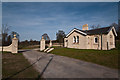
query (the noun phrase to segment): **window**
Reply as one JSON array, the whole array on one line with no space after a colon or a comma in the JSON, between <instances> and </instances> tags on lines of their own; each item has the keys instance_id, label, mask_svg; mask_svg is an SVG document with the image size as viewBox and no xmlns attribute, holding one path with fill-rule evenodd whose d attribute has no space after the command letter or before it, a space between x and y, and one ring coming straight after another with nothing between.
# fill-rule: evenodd
<instances>
[{"instance_id":1,"label":"window","mask_svg":"<svg viewBox=\"0 0 120 80\"><path fill-rule=\"evenodd\" d=\"M65 41L68 42L68 40Z\"/></svg>"},{"instance_id":2,"label":"window","mask_svg":"<svg viewBox=\"0 0 120 80\"><path fill-rule=\"evenodd\" d=\"M110 35L110 38L112 38L112 35Z\"/></svg>"},{"instance_id":3,"label":"window","mask_svg":"<svg viewBox=\"0 0 120 80\"><path fill-rule=\"evenodd\" d=\"M98 37L95 37L94 40L95 43L98 43Z\"/></svg>"},{"instance_id":4,"label":"window","mask_svg":"<svg viewBox=\"0 0 120 80\"><path fill-rule=\"evenodd\" d=\"M76 37L74 35L73 39L73 43L76 43Z\"/></svg>"},{"instance_id":5,"label":"window","mask_svg":"<svg viewBox=\"0 0 120 80\"><path fill-rule=\"evenodd\" d=\"M77 36L77 41L75 42L79 43L79 36Z\"/></svg>"},{"instance_id":6,"label":"window","mask_svg":"<svg viewBox=\"0 0 120 80\"><path fill-rule=\"evenodd\" d=\"M110 35L110 45L113 45L113 37L114 36Z\"/></svg>"}]
</instances>

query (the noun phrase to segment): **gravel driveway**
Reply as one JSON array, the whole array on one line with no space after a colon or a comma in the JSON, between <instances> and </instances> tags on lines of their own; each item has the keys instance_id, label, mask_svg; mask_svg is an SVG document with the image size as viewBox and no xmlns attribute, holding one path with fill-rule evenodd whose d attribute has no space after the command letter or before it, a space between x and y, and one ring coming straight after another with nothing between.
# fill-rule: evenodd
<instances>
[{"instance_id":1,"label":"gravel driveway","mask_svg":"<svg viewBox=\"0 0 120 80\"><path fill-rule=\"evenodd\" d=\"M108 68L106 67L91 63L82 61L80 60L75 59L62 56L55 55L51 54L47 54L42 52L40 52L33 50L30 50L23 52L23 54L28 60L31 64L35 62L36 60L40 59L34 66L36 70L40 72L40 74L43 73L42 77L43 76L45 78L118 78L118 71L113 69Z\"/></svg>"}]
</instances>

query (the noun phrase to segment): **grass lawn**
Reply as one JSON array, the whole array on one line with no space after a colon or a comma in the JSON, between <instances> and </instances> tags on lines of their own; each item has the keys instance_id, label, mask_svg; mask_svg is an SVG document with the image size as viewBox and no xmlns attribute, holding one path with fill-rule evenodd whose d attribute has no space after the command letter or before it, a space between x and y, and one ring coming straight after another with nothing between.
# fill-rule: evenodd
<instances>
[{"instance_id":1,"label":"grass lawn","mask_svg":"<svg viewBox=\"0 0 120 80\"><path fill-rule=\"evenodd\" d=\"M13 76L10 78L38 78L39 73L32 67L34 66L29 67L27 67L31 65L30 64L27 60L28 59L24 59L26 58L21 54L23 53L13 54L9 52L4 52L2 55L2 78L7 78L11 76ZM19 72L20 71L22 72Z\"/></svg>"},{"instance_id":2,"label":"grass lawn","mask_svg":"<svg viewBox=\"0 0 120 80\"><path fill-rule=\"evenodd\" d=\"M117 49L115 50L107 50L109 51L101 50L90 50L84 49L86 50L78 49L67 48L57 47L53 47L56 48L52 51L50 53L58 55L65 56L73 58L78 59L85 61L94 63L98 64L112 68L118 69L118 50ZM120 70L120 65L119 68Z\"/></svg>"}]
</instances>

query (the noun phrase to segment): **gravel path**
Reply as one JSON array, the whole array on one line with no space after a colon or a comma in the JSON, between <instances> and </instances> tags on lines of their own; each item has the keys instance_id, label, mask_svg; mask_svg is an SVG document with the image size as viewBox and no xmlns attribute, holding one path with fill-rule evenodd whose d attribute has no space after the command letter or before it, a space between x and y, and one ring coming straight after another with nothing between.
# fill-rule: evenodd
<instances>
[{"instance_id":1,"label":"gravel path","mask_svg":"<svg viewBox=\"0 0 120 80\"><path fill-rule=\"evenodd\" d=\"M41 75L45 78L118 78L118 71L113 69L112 69L102 66L96 64L90 63L75 59L62 56L55 55L51 54L47 54L42 52L40 52L33 50L29 50L24 52L23 51L23 55L27 58L30 63L32 63L39 59L40 59L34 66L36 70L40 72L40 75L43 71L43 75ZM50 63L49 64L49 65L46 64ZM46 70L45 68L46 66Z\"/></svg>"}]
</instances>

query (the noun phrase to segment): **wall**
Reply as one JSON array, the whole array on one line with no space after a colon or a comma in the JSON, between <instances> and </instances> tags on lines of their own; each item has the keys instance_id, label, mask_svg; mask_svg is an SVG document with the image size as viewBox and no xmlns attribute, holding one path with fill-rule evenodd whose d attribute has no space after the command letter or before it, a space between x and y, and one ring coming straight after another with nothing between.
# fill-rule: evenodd
<instances>
[{"instance_id":1,"label":"wall","mask_svg":"<svg viewBox=\"0 0 120 80\"><path fill-rule=\"evenodd\" d=\"M16 37L12 39L12 44L8 46L3 46L3 51L7 51L13 53L18 53L18 39ZM0 51L2 51L2 46L0 46Z\"/></svg>"},{"instance_id":2,"label":"wall","mask_svg":"<svg viewBox=\"0 0 120 80\"><path fill-rule=\"evenodd\" d=\"M107 50L107 35L103 34L102 37L102 50Z\"/></svg>"},{"instance_id":3,"label":"wall","mask_svg":"<svg viewBox=\"0 0 120 80\"><path fill-rule=\"evenodd\" d=\"M100 35L89 35L85 36L76 32L73 32L68 38L64 38L64 47L72 48L83 49L97 49L102 50L100 49L105 50L106 50L110 49L115 48L115 37L112 31L112 30L107 34L102 34L102 36ZM80 39L79 44L74 44L73 41L73 36L79 36L79 41ZM98 43L95 43L94 40L95 37L98 37ZM111 40L110 35L112 35L112 39ZM113 42L113 44L110 44L110 42ZM101 42L101 38L102 40L102 45ZM65 41L68 40L68 42Z\"/></svg>"},{"instance_id":4,"label":"wall","mask_svg":"<svg viewBox=\"0 0 120 80\"><path fill-rule=\"evenodd\" d=\"M61 43L53 43L52 47L53 46L62 46L63 48L63 43L59 44Z\"/></svg>"},{"instance_id":5,"label":"wall","mask_svg":"<svg viewBox=\"0 0 120 80\"><path fill-rule=\"evenodd\" d=\"M87 48L88 49L97 49L102 50L100 49L105 50L107 50L107 35L104 34L100 35L91 35L86 37L89 37L89 39L86 39L89 41L86 41L90 43L86 45L88 45ZM98 39L98 43L95 43L95 39L93 38L97 37ZM101 41L101 40L102 40L103 41ZM102 42L102 45L101 43Z\"/></svg>"},{"instance_id":6,"label":"wall","mask_svg":"<svg viewBox=\"0 0 120 80\"><path fill-rule=\"evenodd\" d=\"M115 37L112 30L108 33L107 38L107 39L109 47L108 48L110 49L115 48ZM111 36L113 37L110 37Z\"/></svg>"},{"instance_id":7,"label":"wall","mask_svg":"<svg viewBox=\"0 0 120 80\"><path fill-rule=\"evenodd\" d=\"M60 43L52 43L52 46L59 46L63 47L63 43L62 42L60 46ZM49 46L49 44L44 44L47 46Z\"/></svg>"},{"instance_id":8,"label":"wall","mask_svg":"<svg viewBox=\"0 0 120 80\"><path fill-rule=\"evenodd\" d=\"M4 46L3 48L3 51L6 51L11 52L12 48L12 44L8 46ZM0 51L2 51L2 46L0 46Z\"/></svg>"},{"instance_id":9,"label":"wall","mask_svg":"<svg viewBox=\"0 0 120 80\"><path fill-rule=\"evenodd\" d=\"M100 49L101 45L101 36L99 35L91 35L87 36L87 43L86 46L87 44L87 49ZM95 42L94 38L97 37L98 39L98 43L95 43Z\"/></svg>"},{"instance_id":10,"label":"wall","mask_svg":"<svg viewBox=\"0 0 120 80\"><path fill-rule=\"evenodd\" d=\"M65 47L72 48L85 49L87 48L86 43L87 43L86 40L86 36L83 35L79 33L75 32L73 32L69 37L64 39L64 43ZM79 43L73 43L73 36L79 36ZM65 41L68 40L68 42Z\"/></svg>"}]
</instances>

